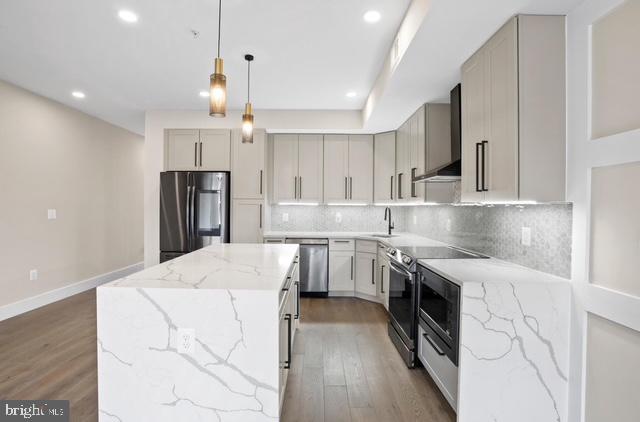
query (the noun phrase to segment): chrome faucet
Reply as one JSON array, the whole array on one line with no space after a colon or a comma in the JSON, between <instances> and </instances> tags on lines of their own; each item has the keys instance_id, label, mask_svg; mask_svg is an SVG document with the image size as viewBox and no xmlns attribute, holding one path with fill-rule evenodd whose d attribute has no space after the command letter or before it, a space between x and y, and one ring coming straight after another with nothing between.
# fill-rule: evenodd
<instances>
[{"instance_id":1,"label":"chrome faucet","mask_svg":"<svg viewBox=\"0 0 640 422\"><path fill-rule=\"evenodd\" d=\"M384 221L388 221L388 235L390 235L392 234L392 230L395 228L393 223L392 222L391 208L387 207L385 209Z\"/></svg>"}]
</instances>

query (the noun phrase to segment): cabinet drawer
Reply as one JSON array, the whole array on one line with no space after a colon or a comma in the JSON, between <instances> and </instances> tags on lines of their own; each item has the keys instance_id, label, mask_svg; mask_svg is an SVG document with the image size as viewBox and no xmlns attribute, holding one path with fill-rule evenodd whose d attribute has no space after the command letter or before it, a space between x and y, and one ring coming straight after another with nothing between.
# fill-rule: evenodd
<instances>
[{"instance_id":1,"label":"cabinet drawer","mask_svg":"<svg viewBox=\"0 0 640 422\"><path fill-rule=\"evenodd\" d=\"M356 240L356 252L373 253L373 254L377 253L377 242L375 241L360 240Z\"/></svg>"},{"instance_id":2,"label":"cabinet drawer","mask_svg":"<svg viewBox=\"0 0 640 422\"><path fill-rule=\"evenodd\" d=\"M330 251L354 251L355 243L354 239L329 239L329 247Z\"/></svg>"},{"instance_id":3,"label":"cabinet drawer","mask_svg":"<svg viewBox=\"0 0 640 422\"><path fill-rule=\"evenodd\" d=\"M456 410L458 381L458 369L446 355L440 355L426 338L426 333L422 326L418 326L418 355L420 360L423 364L430 375L454 410Z\"/></svg>"}]
</instances>

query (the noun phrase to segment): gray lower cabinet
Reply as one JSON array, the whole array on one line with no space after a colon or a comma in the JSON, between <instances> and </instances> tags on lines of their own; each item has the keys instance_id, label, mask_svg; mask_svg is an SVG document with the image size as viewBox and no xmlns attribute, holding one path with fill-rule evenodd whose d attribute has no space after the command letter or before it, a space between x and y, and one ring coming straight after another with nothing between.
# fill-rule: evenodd
<instances>
[{"instance_id":1,"label":"gray lower cabinet","mask_svg":"<svg viewBox=\"0 0 640 422\"><path fill-rule=\"evenodd\" d=\"M377 261L377 255L373 253L356 252L355 265L355 291L357 293L369 296L373 298L377 297L376 273Z\"/></svg>"}]
</instances>

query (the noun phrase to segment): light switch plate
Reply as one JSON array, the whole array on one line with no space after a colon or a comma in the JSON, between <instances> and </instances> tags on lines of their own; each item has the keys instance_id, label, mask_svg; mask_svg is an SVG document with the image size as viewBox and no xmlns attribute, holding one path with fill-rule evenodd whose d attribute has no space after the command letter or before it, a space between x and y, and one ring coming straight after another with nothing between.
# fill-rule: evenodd
<instances>
[{"instance_id":1,"label":"light switch plate","mask_svg":"<svg viewBox=\"0 0 640 422\"><path fill-rule=\"evenodd\" d=\"M48 209L47 212L47 216L49 220L53 220L57 219L57 210L55 209Z\"/></svg>"},{"instance_id":2,"label":"light switch plate","mask_svg":"<svg viewBox=\"0 0 640 422\"><path fill-rule=\"evenodd\" d=\"M416 225L417 225L417 215L414 214L413 217L413 224Z\"/></svg>"},{"instance_id":3,"label":"light switch plate","mask_svg":"<svg viewBox=\"0 0 640 422\"><path fill-rule=\"evenodd\" d=\"M446 221L446 231L449 232L451 231L451 221L452 220L448 219Z\"/></svg>"},{"instance_id":4,"label":"light switch plate","mask_svg":"<svg viewBox=\"0 0 640 422\"><path fill-rule=\"evenodd\" d=\"M522 245L527 246L531 246L531 228L529 227L522 227L522 236L521 241Z\"/></svg>"},{"instance_id":5,"label":"light switch plate","mask_svg":"<svg viewBox=\"0 0 640 422\"><path fill-rule=\"evenodd\" d=\"M337 223L341 223L342 221L342 216L340 212L336 212L335 217L336 224Z\"/></svg>"},{"instance_id":6,"label":"light switch plate","mask_svg":"<svg viewBox=\"0 0 640 422\"><path fill-rule=\"evenodd\" d=\"M38 279L38 270L36 269L31 269L29 273L29 277L30 281L34 281Z\"/></svg>"},{"instance_id":7,"label":"light switch plate","mask_svg":"<svg viewBox=\"0 0 640 422\"><path fill-rule=\"evenodd\" d=\"M289 220L289 214L287 213L283 213L282 216L282 221L284 222L288 222Z\"/></svg>"},{"instance_id":8,"label":"light switch plate","mask_svg":"<svg viewBox=\"0 0 640 422\"><path fill-rule=\"evenodd\" d=\"M195 350L195 344L196 338L195 333L195 329L191 328L178 328L176 338L176 348L179 353L192 355Z\"/></svg>"}]
</instances>

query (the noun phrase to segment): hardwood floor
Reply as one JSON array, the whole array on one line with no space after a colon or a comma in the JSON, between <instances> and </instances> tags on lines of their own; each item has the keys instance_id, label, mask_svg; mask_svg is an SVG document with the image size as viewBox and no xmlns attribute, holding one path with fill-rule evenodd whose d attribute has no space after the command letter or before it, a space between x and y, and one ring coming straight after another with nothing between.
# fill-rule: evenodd
<instances>
[{"instance_id":1,"label":"hardwood floor","mask_svg":"<svg viewBox=\"0 0 640 422\"><path fill-rule=\"evenodd\" d=\"M302 323L294 345L294 353L287 388L282 420L287 422L400 421L455 422L455 415L423 369L408 370L386 335L386 313L380 305L357 299L346 298L316 299L302 298ZM0 323L0 399L62 399L71 401L71 420L79 422L97 421L96 319L95 314L95 289Z\"/></svg>"},{"instance_id":2,"label":"hardwood floor","mask_svg":"<svg viewBox=\"0 0 640 422\"><path fill-rule=\"evenodd\" d=\"M95 290L91 290L19 316L0 322L0 399L51 399L70 400L71 420L75 422L98 421L97 398L97 364Z\"/></svg>"},{"instance_id":3,"label":"hardwood floor","mask_svg":"<svg viewBox=\"0 0 640 422\"><path fill-rule=\"evenodd\" d=\"M294 344L292 367L289 375L283 411L283 421L288 422L393 421L455 422L455 414L423 368L408 370L387 335L387 317L384 309L381 305L362 300L349 298L313 299L302 298L302 323Z\"/></svg>"}]
</instances>

